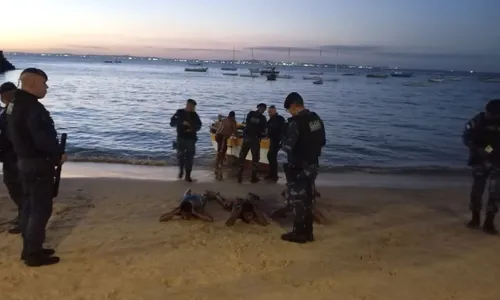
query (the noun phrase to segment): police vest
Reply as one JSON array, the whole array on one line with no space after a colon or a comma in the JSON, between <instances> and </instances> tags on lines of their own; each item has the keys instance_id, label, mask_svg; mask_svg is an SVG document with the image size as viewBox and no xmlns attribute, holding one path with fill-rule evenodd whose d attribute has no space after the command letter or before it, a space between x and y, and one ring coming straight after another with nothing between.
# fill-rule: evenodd
<instances>
[{"instance_id":1,"label":"police vest","mask_svg":"<svg viewBox=\"0 0 500 300\"><path fill-rule=\"evenodd\" d=\"M494 150L494 153L497 153L497 155L500 155L500 121L495 121L485 120L484 126L482 130L479 134L477 142L478 146L483 147L491 146Z\"/></svg>"},{"instance_id":2,"label":"police vest","mask_svg":"<svg viewBox=\"0 0 500 300\"><path fill-rule=\"evenodd\" d=\"M292 151L293 161L298 167L304 164L317 164L325 138L324 130L322 122L318 115L313 112L305 111L293 117L292 120L295 121L298 127L299 137L297 142Z\"/></svg>"}]
</instances>

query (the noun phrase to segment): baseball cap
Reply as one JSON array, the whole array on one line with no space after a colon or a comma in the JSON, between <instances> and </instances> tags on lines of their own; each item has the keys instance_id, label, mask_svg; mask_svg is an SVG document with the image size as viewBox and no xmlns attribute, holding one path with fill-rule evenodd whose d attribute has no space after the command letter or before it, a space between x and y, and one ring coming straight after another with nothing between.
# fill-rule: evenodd
<instances>
[{"instance_id":1,"label":"baseball cap","mask_svg":"<svg viewBox=\"0 0 500 300\"><path fill-rule=\"evenodd\" d=\"M0 87L0 94L4 94L3 93L12 91L17 90L17 88L15 84L11 82L4 82Z\"/></svg>"}]
</instances>

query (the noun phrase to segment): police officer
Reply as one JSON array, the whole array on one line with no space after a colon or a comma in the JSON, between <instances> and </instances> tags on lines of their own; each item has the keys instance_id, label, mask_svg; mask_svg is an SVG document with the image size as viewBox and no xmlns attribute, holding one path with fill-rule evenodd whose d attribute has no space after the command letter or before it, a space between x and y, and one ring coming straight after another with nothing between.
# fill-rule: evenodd
<instances>
[{"instance_id":1,"label":"police officer","mask_svg":"<svg viewBox=\"0 0 500 300\"><path fill-rule=\"evenodd\" d=\"M270 144L267 156L269 163L269 173L266 179L276 181L278 180L278 166L277 157L281 142L284 134L286 122L284 117L278 114L274 105L270 105L268 111L269 119L267 123L267 134L270 140Z\"/></svg>"},{"instance_id":2,"label":"police officer","mask_svg":"<svg viewBox=\"0 0 500 300\"><path fill-rule=\"evenodd\" d=\"M292 116L288 125L287 133L282 143L281 149L287 153L287 162L284 166L287 182L287 200L293 209L295 217L293 231L282 235L281 238L286 241L298 243L304 243L314 240L313 233L313 219L312 204L314 197L314 191L313 184L317 175L318 159L321 153L321 150L326 141L324 124L317 114L308 110L304 106L304 102L302 97L296 92L292 92L285 98L284 107Z\"/></svg>"},{"instance_id":3,"label":"police officer","mask_svg":"<svg viewBox=\"0 0 500 300\"><path fill-rule=\"evenodd\" d=\"M494 219L498 211L498 202L500 202L500 99L489 101L485 107L485 111L478 114L467 123L463 135L463 142L469 149L469 158L468 165L473 167L473 183L470 195L470 203L469 207L472 213L472 219L468 222L467 227L475 229L480 227L480 214L482 207L482 197L489 178L489 183L488 198L486 210L486 217L483 226L483 232L490 234L497 234L498 232L494 224Z\"/></svg>"},{"instance_id":4,"label":"police officer","mask_svg":"<svg viewBox=\"0 0 500 300\"><path fill-rule=\"evenodd\" d=\"M243 140L239 156L239 162L240 168L238 174L238 182L241 184L245 161L249 151L251 152L252 158L252 175L251 182L255 183L260 180L257 176L258 166L260 159L260 143L262 136L264 138L267 127L267 122L265 117L263 114L268 106L263 103L257 104L257 110L249 112L247 115L245 123L246 123L243 133Z\"/></svg>"},{"instance_id":5,"label":"police officer","mask_svg":"<svg viewBox=\"0 0 500 300\"><path fill-rule=\"evenodd\" d=\"M12 221L13 227L8 230L9 233L14 234L19 234L20 232L19 220L21 211L22 203L24 199L23 187L19 175L17 164L17 157L14 151L12 143L8 137L7 122L6 110L2 109L0 116L0 157L3 164L3 181L6 186L10 196L18 208L18 213L16 218ZM13 99L17 88L15 84L11 82L6 82L0 86L0 97L3 104L7 106Z\"/></svg>"},{"instance_id":6,"label":"police officer","mask_svg":"<svg viewBox=\"0 0 500 300\"><path fill-rule=\"evenodd\" d=\"M195 145L197 141L197 133L201 128L202 124L200 119L195 110L197 103L194 99L188 99L185 108L177 110L175 114L171 117L170 126L176 127L177 133L177 138L175 143L175 147L177 151L177 156L179 167L179 179L183 178L185 170L185 180L188 182L192 182L191 174L193 166L193 162L196 149Z\"/></svg>"},{"instance_id":7,"label":"police officer","mask_svg":"<svg viewBox=\"0 0 500 300\"><path fill-rule=\"evenodd\" d=\"M56 252L52 249L46 249L42 248L45 238L45 229L52 212L52 208L54 193L55 166L65 161L66 157L60 148L54 123L49 113L38 100L45 97L48 87L46 83L48 78L44 71L34 68L28 68L21 73L20 80L22 85L20 90L16 91L14 99L7 107L8 132L16 154L18 158L18 164L20 175L27 197L23 205L21 216L21 228L23 240L23 248L21 256L27 266L39 266L55 264L59 262L60 258L52 255Z\"/></svg>"}]
</instances>

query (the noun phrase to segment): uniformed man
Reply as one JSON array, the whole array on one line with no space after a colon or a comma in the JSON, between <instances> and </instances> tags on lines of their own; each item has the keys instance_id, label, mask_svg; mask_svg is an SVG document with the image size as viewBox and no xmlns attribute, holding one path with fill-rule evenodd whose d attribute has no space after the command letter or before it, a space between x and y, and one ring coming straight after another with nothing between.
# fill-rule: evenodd
<instances>
[{"instance_id":1,"label":"uniformed man","mask_svg":"<svg viewBox=\"0 0 500 300\"><path fill-rule=\"evenodd\" d=\"M278 114L274 105L271 105L268 110L269 119L267 123L267 134L269 138L270 144L267 156L269 163L269 173L266 178L267 180L278 181L278 166L277 157L281 142L283 138L286 127L286 122L284 117Z\"/></svg>"},{"instance_id":2,"label":"uniformed man","mask_svg":"<svg viewBox=\"0 0 500 300\"><path fill-rule=\"evenodd\" d=\"M308 110L304 106L304 102L302 97L296 92L292 92L285 98L284 107L292 116L288 125L287 133L282 143L282 148L287 154L287 162L284 166L287 179L287 200L293 208L295 217L293 231L282 235L282 239L289 242L302 243L313 241L313 219L312 204L314 196L314 191L313 184L317 175L318 159L321 153L321 149L326 144L325 129L324 124L317 114Z\"/></svg>"},{"instance_id":3,"label":"uniformed man","mask_svg":"<svg viewBox=\"0 0 500 300\"><path fill-rule=\"evenodd\" d=\"M192 99L188 99L185 108L177 110L175 114L171 117L170 126L176 127L177 132L177 136L175 144L175 149L176 147L179 167L179 179L183 178L185 170L185 180L188 182L192 182L191 174L193 166L193 162L196 150L197 133L201 128L202 124L200 119L195 110L197 105L196 101Z\"/></svg>"},{"instance_id":4,"label":"uniformed man","mask_svg":"<svg viewBox=\"0 0 500 300\"><path fill-rule=\"evenodd\" d=\"M475 229L480 227L480 215L482 207L482 197L489 178L489 183L488 198L486 210L486 217L483 226L483 232L490 234L497 234L498 232L494 224L494 219L498 211L498 202L500 202L500 99L489 101L486 106L485 111L478 114L467 123L463 135L463 142L469 149L469 158L468 165L473 167L473 180L472 189L470 195L470 203L469 207L472 213L472 219L467 223L467 227Z\"/></svg>"},{"instance_id":5,"label":"uniformed man","mask_svg":"<svg viewBox=\"0 0 500 300\"><path fill-rule=\"evenodd\" d=\"M21 89L16 91L14 99L7 107L8 131L15 152L18 157L18 166L24 189L27 194L21 214L21 229L23 240L23 250L21 256L27 266L39 266L55 264L59 262L60 258L52 255L56 252L52 249L46 249L42 248L45 238L45 231L47 223L52 213L54 190L55 166L65 161L66 157L60 148L54 123L49 113L38 100L45 97L48 88L47 83L48 77L44 71L34 68L27 68L20 74Z\"/></svg>"},{"instance_id":6,"label":"uniformed man","mask_svg":"<svg viewBox=\"0 0 500 300\"><path fill-rule=\"evenodd\" d=\"M265 117L263 114L268 106L263 103L257 104L257 110L249 112L246 118L245 127L243 133L243 140L239 156L239 163L238 182L241 184L245 161L249 151L251 152L252 158L252 173L251 182L255 183L259 181L257 175L260 158L260 141L265 135L267 127L267 122Z\"/></svg>"},{"instance_id":7,"label":"uniformed man","mask_svg":"<svg viewBox=\"0 0 500 300\"><path fill-rule=\"evenodd\" d=\"M12 234L20 234L20 229L19 222L24 195L17 165L17 157L14 151L13 146L8 136L6 110L2 108L0 115L0 157L3 164L3 181L7 188L9 195L16 205L18 210L18 213L15 219L11 222L13 226L7 231ZM13 100L15 92L17 88L15 84L11 82L6 82L0 86L0 94L1 102L6 106Z\"/></svg>"}]
</instances>

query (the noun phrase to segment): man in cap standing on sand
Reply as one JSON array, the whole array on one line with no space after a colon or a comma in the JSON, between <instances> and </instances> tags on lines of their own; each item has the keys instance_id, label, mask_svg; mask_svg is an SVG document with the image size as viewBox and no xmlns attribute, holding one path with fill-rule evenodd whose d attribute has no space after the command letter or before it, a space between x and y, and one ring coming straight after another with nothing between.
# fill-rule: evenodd
<instances>
[{"instance_id":1,"label":"man in cap standing on sand","mask_svg":"<svg viewBox=\"0 0 500 300\"><path fill-rule=\"evenodd\" d=\"M179 179L183 178L185 170L185 180L188 182L192 182L191 175L196 148L195 145L197 141L197 133L201 128L202 124L200 119L195 110L197 105L196 101L192 99L187 99L185 108L177 110L171 119L170 124L171 127L176 127L177 134L177 138L175 143L175 147L177 151L177 156L179 167Z\"/></svg>"},{"instance_id":2,"label":"man in cap standing on sand","mask_svg":"<svg viewBox=\"0 0 500 300\"><path fill-rule=\"evenodd\" d=\"M257 176L258 166L260 159L260 141L265 135L267 127L267 122L265 117L263 114L268 106L263 103L257 104L257 110L249 112L246 117L245 126L243 133L243 141L239 156L239 163L238 182L241 183L242 179L245 161L249 151L251 152L252 158L252 174L251 183L256 183L260 180Z\"/></svg>"},{"instance_id":3,"label":"man in cap standing on sand","mask_svg":"<svg viewBox=\"0 0 500 300\"><path fill-rule=\"evenodd\" d=\"M55 167L66 160L66 155L62 153L53 121L48 111L38 100L45 97L48 88L47 83L48 78L45 72L36 68L27 68L20 75L21 88L17 90L13 100L7 107L8 132L16 154L18 158L19 173L26 193L26 199L23 205L21 216L21 229L23 240L23 247L21 258L27 266L32 267L55 264L60 261L59 257L53 256L55 252L53 249L47 249L43 248L45 237L46 226L52 213L54 190Z\"/></svg>"},{"instance_id":4,"label":"man in cap standing on sand","mask_svg":"<svg viewBox=\"0 0 500 300\"><path fill-rule=\"evenodd\" d=\"M287 192L287 200L293 209L295 217L293 231L282 235L281 238L286 241L298 243L312 242L314 240L313 233L313 219L314 181L317 175L318 162L322 147L326 144L325 128L323 122L317 114L306 109L302 98L297 92L292 92L285 98L284 107L292 116L288 125L287 134L282 143L282 148L287 154L287 162L284 166L287 183L286 182Z\"/></svg>"},{"instance_id":5,"label":"man in cap standing on sand","mask_svg":"<svg viewBox=\"0 0 500 300\"><path fill-rule=\"evenodd\" d=\"M22 185L19 174L17 163L17 157L14 151L13 146L8 136L7 121L6 109L2 109L0 116L0 157L3 164L3 181L7 188L9 195L16 205L18 209L17 217L12 221L13 227L8 230L9 233L14 234L20 234L20 229L19 222L24 194ZM1 101L6 107L13 99L17 88L15 84L11 82L5 82L0 87L0 95Z\"/></svg>"}]
</instances>

